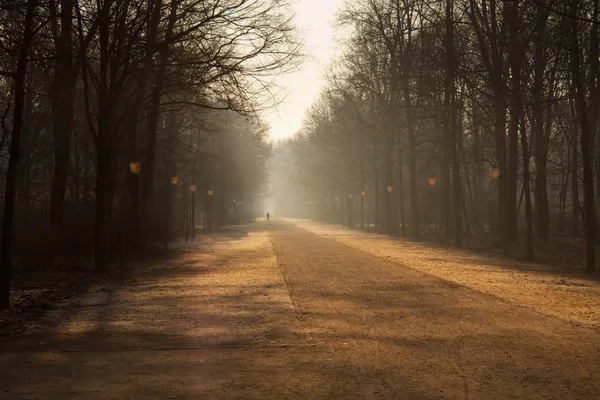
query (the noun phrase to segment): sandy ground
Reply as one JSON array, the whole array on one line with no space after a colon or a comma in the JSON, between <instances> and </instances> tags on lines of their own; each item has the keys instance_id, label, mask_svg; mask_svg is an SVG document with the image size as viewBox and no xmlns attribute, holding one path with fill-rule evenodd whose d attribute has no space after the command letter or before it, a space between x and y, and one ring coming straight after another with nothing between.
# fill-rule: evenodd
<instances>
[{"instance_id":1,"label":"sandy ground","mask_svg":"<svg viewBox=\"0 0 600 400\"><path fill-rule=\"evenodd\" d=\"M499 258L493 258L455 249L450 249L372 233L367 233L332 225L324 225L311 222L294 220L294 223L320 236L329 238L353 248L400 263L405 266L478 291L491 294L519 305L581 325L600 327L600 280L590 278L582 274L567 274L563 271L558 271L550 266Z\"/></svg>"},{"instance_id":2,"label":"sandy ground","mask_svg":"<svg viewBox=\"0 0 600 400\"><path fill-rule=\"evenodd\" d=\"M359 399L600 399L600 383L594 375L600 364L600 330L573 324L452 283L373 254L312 233L291 224L274 221L234 229L187 248L184 256L166 263L139 267L134 277L103 292L96 292L65 304L49 316L47 331L14 338L0 345L0 399L308 399L326 398Z\"/></svg>"}]
</instances>

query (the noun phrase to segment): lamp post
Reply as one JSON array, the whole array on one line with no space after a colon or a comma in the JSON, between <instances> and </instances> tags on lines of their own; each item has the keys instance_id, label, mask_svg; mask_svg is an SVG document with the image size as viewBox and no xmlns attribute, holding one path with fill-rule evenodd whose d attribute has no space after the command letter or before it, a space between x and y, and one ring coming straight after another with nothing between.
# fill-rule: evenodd
<instances>
[{"instance_id":1,"label":"lamp post","mask_svg":"<svg viewBox=\"0 0 600 400\"><path fill-rule=\"evenodd\" d=\"M165 192L165 209L166 211L164 215L164 229L163 244L166 250L168 243L170 239L170 227L172 208L172 201L173 187L179 184L179 176L173 174L169 179L169 184L166 185L167 189Z\"/></svg>"},{"instance_id":2,"label":"lamp post","mask_svg":"<svg viewBox=\"0 0 600 400\"><path fill-rule=\"evenodd\" d=\"M334 200L335 202L336 214L337 214L336 219L343 227L344 225L344 205L343 200L340 199L339 194L339 190L337 190L336 193Z\"/></svg>"},{"instance_id":3,"label":"lamp post","mask_svg":"<svg viewBox=\"0 0 600 400\"><path fill-rule=\"evenodd\" d=\"M131 161L129 164L129 169L131 173L135 175L139 175L140 174L142 169L141 164L139 161Z\"/></svg>"},{"instance_id":4,"label":"lamp post","mask_svg":"<svg viewBox=\"0 0 600 400\"><path fill-rule=\"evenodd\" d=\"M355 226L354 221L354 209L353 196L350 192L347 195L348 200L347 205L347 212L348 224L353 230Z\"/></svg>"},{"instance_id":5,"label":"lamp post","mask_svg":"<svg viewBox=\"0 0 600 400\"><path fill-rule=\"evenodd\" d=\"M214 195L214 191L212 190L208 190L207 193L207 205L205 214L206 228L207 233L211 233L212 231L212 196Z\"/></svg>"},{"instance_id":6,"label":"lamp post","mask_svg":"<svg viewBox=\"0 0 600 400\"><path fill-rule=\"evenodd\" d=\"M494 167L490 169L489 174L490 178L495 180L499 178L500 174L500 172L499 168L495 167Z\"/></svg>"},{"instance_id":7,"label":"lamp post","mask_svg":"<svg viewBox=\"0 0 600 400\"><path fill-rule=\"evenodd\" d=\"M139 177L142 172L142 165L137 159L130 161L128 166L130 173L127 178L129 194L129 217L127 222L130 244L130 248L134 247L137 248L141 246L139 221L140 222L139 218L141 207L140 208L139 187Z\"/></svg>"},{"instance_id":8,"label":"lamp post","mask_svg":"<svg viewBox=\"0 0 600 400\"><path fill-rule=\"evenodd\" d=\"M435 177L431 177L428 179L428 183L432 189L432 191L434 190L436 183L437 185L437 180ZM437 205L438 201L434 201L434 209L435 207L437 211L434 213L436 214L440 212L439 208ZM429 228L431 232L431 224L429 224ZM434 192L434 198L436 197ZM435 223L434 221L434 225L435 227Z\"/></svg>"},{"instance_id":9,"label":"lamp post","mask_svg":"<svg viewBox=\"0 0 600 400\"><path fill-rule=\"evenodd\" d=\"M394 200L393 193L394 187L392 183L388 183L386 186L386 191L384 199L385 218L384 225L384 232L387 234L392 235L396 234L397 228L397 222L394 215Z\"/></svg>"},{"instance_id":10,"label":"lamp post","mask_svg":"<svg viewBox=\"0 0 600 400\"><path fill-rule=\"evenodd\" d=\"M192 239L196 238L195 237L196 229L196 224L195 203L195 192L197 191L197 187L195 184L191 184L193 185L190 185L190 189L192 196L192 208L191 212L192 230Z\"/></svg>"},{"instance_id":11,"label":"lamp post","mask_svg":"<svg viewBox=\"0 0 600 400\"><path fill-rule=\"evenodd\" d=\"M361 191L360 208L360 220L361 230L364 230L364 202L367 194L366 190L362 189Z\"/></svg>"}]
</instances>

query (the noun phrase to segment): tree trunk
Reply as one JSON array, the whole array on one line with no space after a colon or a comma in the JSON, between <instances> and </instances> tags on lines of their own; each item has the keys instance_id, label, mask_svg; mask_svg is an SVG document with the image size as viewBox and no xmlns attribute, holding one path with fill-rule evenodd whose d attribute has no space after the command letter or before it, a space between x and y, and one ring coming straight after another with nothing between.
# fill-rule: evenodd
<instances>
[{"instance_id":1,"label":"tree trunk","mask_svg":"<svg viewBox=\"0 0 600 400\"><path fill-rule=\"evenodd\" d=\"M398 152L398 164L399 168L398 175L398 188L397 192L399 207L399 218L401 226L401 233L404 238L406 235L406 231L405 208L404 202L403 165L403 157L402 152L400 149Z\"/></svg>"},{"instance_id":2,"label":"tree trunk","mask_svg":"<svg viewBox=\"0 0 600 400\"><path fill-rule=\"evenodd\" d=\"M55 38L57 55L53 83L52 110L54 141L54 170L51 191L51 224L55 227L61 222L63 216L68 173L71 156L71 140L74 121L75 107L75 97L77 77L75 69L72 39L74 0L60 0L60 17L61 27L59 35Z\"/></svg>"},{"instance_id":3,"label":"tree trunk","mask_svg":"<svg viewBox=\"0 0 600 400\"><path fill-rule=\"evenodd\" d=\"M594 23L591 28L589 44L589 66L590 70L589 77L591 81L590 89L591 93L590 102L590 135L592 154L594 153L596 138L600 133L598 129L598 113L600 106L600 68L599 49L598 24ZM600 176L597 174L600 173L600 165L598 165L600 160L600 149L598 147L596 159L596 198L600 197ZM592 20L598 21L600 10L600 0L593 0L593 7ZM596 236L599 234L596 231Z\"/></svg>"},{"instance_id":4,"label":"tree trunk","mask_svg":"<svg viewBox=\"0 0 600 400\"><path fill-rule=\"evenodd\" d=\"M571 29L570 33L571 45L570 53L571 57L571 72L576 94L576 108L578 112L579 122L581 133L580 140L583 168L584 200L584 219L586 235L586 268L588 273L596 273L595 258L596 214L594 194L593 159L590 137L590 127L587 112L588 112L583 84L580 62L580 52L578 32L578 20L574 18L571 21ZM577 15L579 0L571 0L571 13L573 16Z\"/></svg>"},{"instance_id":5,"label":"tree trunk","mask_svg":"<svg viewBox=\"0 0 600 400\"><path fill-rule=\"evenodd\" d=\"M473 195L475 228L478 232L483 230L483 214L482 210L483 184L483 166L481 160L481 146L479 118L477 112L475 103L473 101L472 106L472 111L473 143L473 155L475 166L475 175L473 187Z\"/></svg>"},{"instance_id":6,"label":"tree trunk","mask_svg":"<svg viewBox=\"0 0 600 400\"><path fill-rule=\"evenodd\" d=\"M10 305L10 287L12 263L11 253L12 249L15 200L16 194L21 133L23 125L23 113L26 95L25 86L29 50L34 37L34 12L39 0L28 0L22 36L14 81L15 93L13 119L8 167L6 175L6 180L1 242L0 269L0 309L8 309Z\"/></svg>"},{"instance_id":7,"label":"tree trunk","mask_svg":"<svg viewBox=\"0 0 600 400\"><path fill-rule=\"evenodd\" d=\"M512 0L510 7L510 40L511 44L509 53L511 72L511 122L510 126L512 162L517 163L518 150L516 146L518 142L513 143L518 137L520 129L520 135L523 158L523 186L522 191L525 201L526 227L526 243L525 247L526 259L532 262L534 258L533 235L533 221L531 200L530 193L530 172L529 165L530 159L521 93L522 89L521 83L522 65L524 58L519 46L520 22L518 12L518 0ZM517 221L520 205L520 200L519 205L514 211L514 221L511 221L515 226L511 228L511 238L516 239L517 229ZM517 178L516 173L516 165L511 165L511 179L515 179L511 184L511 191L513 183L515 191Z\"/></svg>"},{"instance_id":8,"label":"tree trunk","mask_svg":"<svg viewBox=\"0 0 600 400\"><path fill-rule=\"evenodd\" d=\"M518 134L518 129L519 121L512 115L509 123L508 162L508 175L505 184L507 185L506 192L506 221L507 239L512 242L518 241L518 212L517 208L518 196L517 184L518 180L518 170L519 158L518 149L519 145Z\"/></svg>"},{"instance_id":9,"label":"tree trunk","mask_svg":"<svg viewBox=\"0 0 600 400\"><path fill-rule=\"evenodd\" d=\"M360 161L361 177L361 187L360 208L360 226L361 230L364 230L364 204L365 196L362 194L365 193L365 188L364 167L364 161L362 157Z\"/></svg>"},{"instance_id":10,"label":"tree trunk","mask_svg":"<svg viewBox=\"0 0 600 400\"><path fill-rule=\"evenodd\" d=\"M152 91L147 134L145 171L143 177L143 214L146 221L150 220L153 208L154 186L154 179L156 159L156 139L160 115L159 113L162 94L164 85L169 53L169 46L168 42L172 35L177 15L178 0L172 0L168 24L164 40L159 49L159 62L156 80Z\"/></svg>"},{"instance_id":11,"label":"tree trunk","mask_svg":"<svg viewBox=\"0 0 600 400\"><path fill-rule=\"evenodd\" d=\"M127 135L126 144L127 148L128 162L134 161L141 162L137 146L137 140L139 113L142 107L144 97L147 93L146 89L148 81L148 76L152 67L153 59L161 13L162 0L155 0L149 8L149 18L148 37L147 41L150 45L144 57L143 67L138 76L137 83L131 109L131 114L127 122ZM140 219L140 178L139 174L128 174L127 181L129 201L128 220L130 240L133 247L140 249L143 245L143 241L140 233L144 219Z\"/></svg>"},{"instance_id":12,"label":"tree trunk","mask_svg":"<svg viewBox=\"0 0 600 400\"><path fill-rule=\"evenodd\" d=\"M417 181L416 170L416 139L415 134L411 98L408 78L406 75L404 86L404 98L406 110L407 126L409 150L409 176L411 220L411 236L415 239L420 238L419 210L418 203Z\"/></svg>"},{"instance_id":13,"label":"tree trunk","mask_svg":"<svg viewBox=\"0 0 600 400\"><path fill-rule=\"evenodd\" d=\"M82 188L83 192L82 195L82 199L86 213L86 216L91 201L90 186L90 158L91 156L89 138L89 133L87 132L81 136L84 137L82 153L83 153L83 165Z\"/></svg>"},{"instance_id":14,"label":"tree trunk","mask_svg":"<svg viewBox=\"0 0 600 400\"><path fill-rule=\"evenodd\" d=\"M451 156L450 147L450 137L446 128L441 138L442 148L442 162L440 176L441 179L440 186L441 193L439 202L440 228L439 242L444 243L451 239L453 234L453 220L451 215L450 188L450 160ZM450 94L446 90L445 94L449 99Z\"/></svg>"},{"instance_id":15,"label":"tree trunk","mask_svg":"<svg viewBox=\"0 0 600 400\"><path fill-rule=\"evenodd\" d=\"M498 196L498 200L497 221L499 238L505 253L507 252L507 240L506 207L507 201L506 188L507 174L506 155L505 134L506 123L505 118L506 108L502 94L503 89L497 88L494 98L494 132L496 139L496 149L498 164L498 168L500 173L497 180Z\"/></svg>"},{"instance_id":16,"label":"tree trunk","mask_svg":"<svg viewBox=\"0 0 600 400\"><path fill-rule=\"evenodd\" d=\"M544 128L544 107L543 102L546 61L544 52L546 47L546 28L548 16L548 9L540 2L537 7L537 16L535 28L535 36L534 79L532 113L533 118L532 127L533 129L532 140L535 145L535 156L536 170L535 193L536 224L538 237L545 242L549 242L549 210L547 190L547 157L548 151L547 140Z\"/></svg>"},{"instance_id":17,"label":"tree trunk","mask_svg":"<svg viewBox=\"0 0 600 400\"><path fill-rule=\"evenodd\" d=\"M508 54L508 60L510 64L511 72L511 91L510 95L511 99L509 131L509 166L507 197L507 232L508 240L513 241L517 241L518 237L518 216L519 210L517 197L518 191L517 183L518 181L518 168L519 126L521 119L522 109L520 104L521 88L521 59L519 37L519 29L518 0L511 0L509 6L509 34L510 46ZM522 190L528 190L527 187Z\"/></svg>"},{"instance_id":18,"label":"tree trunk","mask_svg":"<svg viewBox=\"0 0 600 400\"><path fill-rule=\"evenodd\" d=\"M569 174L564 167L565 160L564 159L564 152L562 144L560 147L561 161L562 169L562 175L561 182L563 183L561 187L561 191L559 203L559 216L558 229L560 233L564 233L565 229L565 224L564 220L566 205L566 200L569 183ZM570 147L567 147L568 151L567 154L570 161Z\"/></svg>"},{"instance_id":19,"label":"tree trunk","mask_svg":"<svg viewBox=\"0 0 600 400\"><path fill-rule=\"evenodd\" d=\"M570 152L571 156L570 161L571 185L572 215L572 232L575 237L579 234L579 187L578 146L577 142L579 131L578 117L575 104L575 96L574 85L572 91L573 98L569 101L570 105L572 126L570 140Z\"/></svg>"},{"instance_id":20,"label":"tree trunk","mask_svg":"<svg viewBox=\"0 0 600 400\"><path fill-rule=\"evenodd\" d=\"M111 146L112 136L112 104L109 94L109 84L108 68L111 55L109 43L111 9L114 0L105 0L100 13L99 41L100 45L100 71L98 81L98 123L96 155L97 160L96 177L96 204L94 221L95 225L94 248L94 264L96 272L108 272L108 267L108 210L110 175L112 160L112 150Z\"/></svg>"},{"instance_id":21,"label":"tree trunk","mask_svg":"<svg viewBox=\"0 0 600 400\"><path fill-rule=\"evenodd\" d=\"M525 201L526 229L526 237L525 252L527 261L534 261L534 244L533 221L532 207L530 193L530 174L529 165L530 157L524 118L521 121L521 141L523 157L523 189Z\"/></svg>"},{"instance_id":22,"label":"tree trunk","mask_svg":"<svg viewBox=\"0 0 600 400\"><path fill-rule=\"evenodd\" d=\"M461 187L460 180L460 165L458 151L458 145L456 119L457 121L455 74L454 35L453 6L453 0L446 0L446 73L445 80L446 86L444 98L446 134L449 140L452 166L452 200L453 208L452 213L454 217L454 237L455 245L461 247L462 243L461 205L460 196Z\"/></svg>"},{"instance_id":23,"label":"tree trunk","mask_svg":"<svg viewBox=\"0 0 600 400\"><path fill-rule=\"evenodd\" d=\"M410 81L413 67L412 68L413 57L412 38L413 26L412 13L407 10L406 17L406 39L404 57L402 64L402 77L401 81L402 87L402 92L405 110L409 153L408 159L409 163L409 182L411 221L410 230L411 236L415 239L420 238L420 232L419 211L417 185L416 156L417 148L414 124L413 109Z\"/></svg>"},{"instance_id":24,"label":"tree trunk","mask_svg":"<svg viewBox=\"0 0 600 400\"><path fill-rule=\"evenodd\" d=\"M384 223L384 233L391 235L395 234L395 226L393 192L388 191L387 188L389 186L393 187L394 181L393 173L394 169L393 159L394 139L392 131L388 131L386 136L385 157L385 173L384 180L386 188L384 188L384 208L385 212Z\"/></svg>"},{"instance_id":25,"label":"tree trunk","mask_svg":"<svg viewBox=\"0 0 600 400\"><path fill-rule=\"evenodd\" d=\"M34 96L34 92L29 90L29 84L25 89L27 93L25 98L23 114L23 121L21 137L21 145L18 172L17 175L17 196L18 200L16 206L25 218L29 217L28 211L30 203L31 176L30 171L31 167L30 162L32 146L32 136L31 127ZM24 223L31 223L26 219Z\"/></svg>"}]
</instances>

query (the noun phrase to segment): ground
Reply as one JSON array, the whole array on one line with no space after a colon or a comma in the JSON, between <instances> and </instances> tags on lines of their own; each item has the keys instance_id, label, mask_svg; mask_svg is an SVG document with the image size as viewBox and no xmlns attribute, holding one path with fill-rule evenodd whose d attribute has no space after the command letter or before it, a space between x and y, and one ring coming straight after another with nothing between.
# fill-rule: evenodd
<instances>
[{"instance_id":1,"label":"ground","mask_svg":"<svg viewBox=\"0 0 600 400\"><path fill-rule=\"evenodd\" d=\"M304 398L381 399L589 399L600 398L600 383L595 373L600 365L599 283L582 277L561 277L534 264L510 262L302 221L272 221L237 227L186 246L178 257L162 263L139 263L129 278L119 279L103 290L90 290L86 295L67 299L43 318L37 329L0 342L0 399L270 399Z\"/></svg>"}]
</instances>

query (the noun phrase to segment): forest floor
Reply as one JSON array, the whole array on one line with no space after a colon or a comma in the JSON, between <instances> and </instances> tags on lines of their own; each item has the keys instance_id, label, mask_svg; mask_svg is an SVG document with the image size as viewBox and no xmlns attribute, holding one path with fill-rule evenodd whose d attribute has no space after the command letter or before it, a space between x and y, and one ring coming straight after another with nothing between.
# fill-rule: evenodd
<instances>
[{"instance_id":1,"label":"forest floor","mask_svg":"<svg viewBox=\"0 0 600 400\"><path fill-rule=\"evenodd\" d=\"M173 258L159 262L136 264L127 276L110 281L103 288L65 299L42 318L37 329L0 341L0 399L272 399L303 398L388 399L468 399L472 398L587 399L600 398L600 384L595 373L600 363L600 332L596 307L600 294L594 281L551 273L539 266L505 260L302 221L274 221L236 227L184 247ZM562 307L563 301L577 308L571 314ZM517 293L532 291L535 295Z\"/></svg>"}]
</instances>

